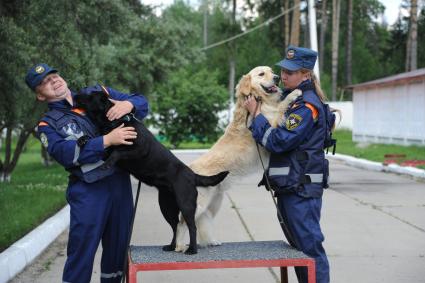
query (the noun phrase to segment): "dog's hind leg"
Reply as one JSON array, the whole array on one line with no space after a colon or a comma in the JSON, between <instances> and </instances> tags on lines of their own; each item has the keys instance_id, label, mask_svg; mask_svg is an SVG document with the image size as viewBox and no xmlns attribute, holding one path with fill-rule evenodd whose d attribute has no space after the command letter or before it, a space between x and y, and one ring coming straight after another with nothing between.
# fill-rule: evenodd
<instances>
[{"instance_id":1,"label":"dog's hind leg","mask_svg":"<svg viewBox=\"0 0 425 283\"><path fill-rule=\"evenodd\" d=\"M173 237L171 243L162 247L163 251L174 251L176 247L176 233L178 221L179 209L174 195L170 191L169 193L167 188L158 188L159 192L158 196L159 200L160 209L163 215L166 220L170 225L173 231Z\"/></svg>"},{"instance_id":2,"label":"dog's hind leg","mask_svg":"<svg viewBox=\"0 0 425 283\"><path fill-rule=\"evenodd\" d=\"M175 251L178 252L184 252L187 248L185 244L185 236L187 232L187 226L182 215L180 215L180 220L177 226L176 237L176 246Z\"/></svg>"},{"instance_id":3,"label":"dog's hind leg","mask_svg":"<svg viewBox=\"0 0 425 283\"><path fill-rule=\"evenodd\" d=\"M197 242L196 237L197 235L195 221L196 205L197 195L198 193L194 184L187 184L186 180L182 181L178 180L174 185L176 187L181 187L179 188L185 187L189 189L186 193L177 193L179 190L175 188L176 196L177 203L180 209L182 215L186 223L187 227L189 231L189 236L190 240L188 249L185 252L185 254L197 254Z\"/></svg>"},{"instance_id":4,"label":"dog's hind leg","mask_svg":"<svg viewBox=\"0 0 425 283\"><path fill-rule=\"evenodd\" d=\"M202 245L208 245L212 246L221 245L221 242L217 240L214 231L214 218L219 210L221 206L223 200L223 196L224 192L220 189L221 184L219 184L217 188L214 188L214 190L217 190L211 199L208 206L202 214L196 219L196 223L198 231L199 237L198 242Z\"/></svg>"}]
</instances>

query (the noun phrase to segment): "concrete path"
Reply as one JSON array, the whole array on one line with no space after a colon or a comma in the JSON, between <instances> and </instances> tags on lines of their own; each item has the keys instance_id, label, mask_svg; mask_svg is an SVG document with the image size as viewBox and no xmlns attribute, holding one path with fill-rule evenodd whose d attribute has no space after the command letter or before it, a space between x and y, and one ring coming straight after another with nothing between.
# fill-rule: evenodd
<instances>
[{"instance_id":1,"label":"concrete path","mask_svg":"<svg viewBox=\"0 0 425 283\"><path fill-rule=\"evenodd\" d=\"M331 188L325 191L322 214L322 227L326 238L324 244L329 256L332 282L359 283L374 283L379 282L392 283L407 282L414 283L425 282L425 183L416 181L409 177L387 173L368 171L347 166L339 161L331 161ZM277 240L283 238L276 216L276 212L269 193L262 188L255 187L261 174L259 173L242 179L227 193L215 223L218 236L223 241ZM138 282L195 282L199 283L220 282L276 282L279 274L277 269L255 268L239 269L147 272L138 274ZM133 245L161 245L170 242L171 229L162 217L158 206L156 189L143 186L132 241ZM48 282L61 282L61 275L66 256L66 230L39 259L14 279L11 283ZM91 282L99 282L99 267L100 249L99 249ZM187 162L196 158L199 154L179 153L178 157ZM290 268L290 282L296 282L293 270Z\"/></svg>"}]
</instances>

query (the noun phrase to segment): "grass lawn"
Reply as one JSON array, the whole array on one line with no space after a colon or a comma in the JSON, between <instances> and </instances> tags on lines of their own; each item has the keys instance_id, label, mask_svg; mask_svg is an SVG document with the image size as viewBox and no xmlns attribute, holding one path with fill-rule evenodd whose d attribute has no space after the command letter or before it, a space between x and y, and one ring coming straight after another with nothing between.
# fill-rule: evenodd
<instances>
[{"instance_id":1,"label":"grass lawn","mask_svg":"<svg viewBox=\"0 0 425 283\"><path fill-rule=\"evenodd\" d=\"M340 130L335 132L333 136L337 139L337 143L336 152L342 154L350 155L359 158L367 159L372 161L383 162L385 154L406 154L406 160L425 160L425 147L413 146L388 145L386 144L371 144L364 146L360 146L356 143L352 141L352 132L347 130ZM425 169L425 166L418 166L418 168Z\"/></svg>"},{"instance_id":2,"label":"grass lawn","mask_svg":"<svg viewBox=\"0 0 425 283\"><path fill-rule=\"evenodd\" d=\"M12 175L11 183L0 183L0 252L22 237L63 207L66 203L65 196L65 192L67 181L67 174L63 168L56 164L50 167L45 167L41 164L40 149L40 143L33 138L29 140L26 151L22 154L16 169Z\"/></svg>"}]
</instances>

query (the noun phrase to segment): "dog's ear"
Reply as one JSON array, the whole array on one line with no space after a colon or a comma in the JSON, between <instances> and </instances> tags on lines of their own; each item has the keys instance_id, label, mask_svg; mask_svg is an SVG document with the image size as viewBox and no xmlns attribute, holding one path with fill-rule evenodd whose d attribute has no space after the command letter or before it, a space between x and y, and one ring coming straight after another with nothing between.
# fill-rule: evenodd
<instances>
[{"instance_id":1,"label":"dog's ear","mask_svg":"<svg viewBox=\"0 0 425 283\"><path fill-rule=\"evenodd\" d=\"M78 108L85 108L89 104L91 99L90 95L88 95L83 93L79 93L73 97L74 106Z\"/></svg>"},{"instance_id":2,"label":"dog's ear","mask_svg":"<svg viewBox=\"0 0 425 283\"><path fill-rule=\"evenodd\" d=\"M248 75L244 75L239 82L238 87L239 85L239 92L243 95L248 96L251 92L251 77L248 73Z\"/></svg>"}]
</instances>

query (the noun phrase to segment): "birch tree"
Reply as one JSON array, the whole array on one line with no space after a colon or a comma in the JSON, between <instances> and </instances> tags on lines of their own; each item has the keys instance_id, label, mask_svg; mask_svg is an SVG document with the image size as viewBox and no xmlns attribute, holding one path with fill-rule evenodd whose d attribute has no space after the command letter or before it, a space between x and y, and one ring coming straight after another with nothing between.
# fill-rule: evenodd
<instances>
[{"instance_id":1,"label":"birch tree","mask_svg":"<svg viewBox=\"0 0 425 283\"><path fill-rule=\"evenodd\" d=\"M406 55L406 60L405 67L406 71L410 71L418 69L417 68L417 11L418 5L417 0L411 0L410 3L410 15L409 30L407 42Z\"/></svg>"},{"instance_id":2,"label":"birch tree","mask_svg":"<svg viewBox=\"0 0 425 283\"><path fill-rule=\"evenodd\" d=\"M338 58L339 36L339 32L340 10L340 0L333 0L333 9L332 36L332 90L332 101L336 101L337 88L338 70Z\"/></svg>"}]
</instances>

